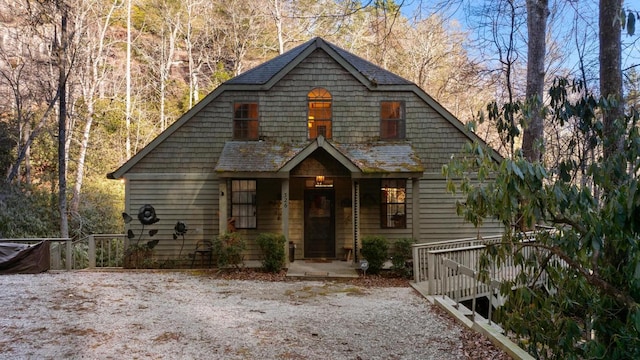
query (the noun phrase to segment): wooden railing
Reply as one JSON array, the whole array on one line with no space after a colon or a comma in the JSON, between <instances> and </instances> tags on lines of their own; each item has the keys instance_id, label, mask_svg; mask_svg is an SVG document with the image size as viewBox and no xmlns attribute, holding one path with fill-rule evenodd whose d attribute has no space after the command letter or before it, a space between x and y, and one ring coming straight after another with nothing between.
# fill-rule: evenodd
<instances>
[{"instance_id":1,"label":"wooden railing","mask_svg":"<svg viewBox=\"0 0 640 360\"><path fill-rule=\"evenodd\" d=\"M11 239L3 238L0 242L7 243L34 244L44 241L48 241L50 248L50 268L53 270L60 270L65 269L70 271L73 267L73 246L71 238L15 238Z\"/></svg>"},{"instance_id":2,"label":"wooden railing","mask_svg":"<svg viewBox=\"0 0 640 360\"><path fill-rule=\"evenodd\" d=\"M35 244L43 241L48 241L50 248L50 270L66 270L90 268L103 267L121 267L123 260L124 250L126 235L122 234L93 234L79 240L74 241L70 238L24 238L0 239L0 242L9 243Z\"/></svg>"},{"instance_id":3,"label":"wooden railing","mask_svg":"<svg viewBox=\"0 0 640 360\"><path fill-rule=\"evenodd\" d=\"M443 266L446 258L451 266L455 262L464 269L471 269L476 272L480 269L479 260L487 246L501 241L503 235L497 235L478 239L465 239L425 244L417 244L413 246L414 262L414 282L426 282L429 295L442 295L446 285L451 289L453 285L458 283L458 278L462 277L456 272L453 276L451 270ZM499 265L495 264L488 268L489 278L498 282L514 279L522 270L520 266L515 264L513 255L503 257ZM476 280L461 280L460 284L463 288L457 289L460 299L471 299L473 290L478 296L490 293L489 285L480 283L475 284ZM517 242L514 246L523 257L529 257L535 249L529 246L519 246ZM524 245L535 241L534 232L526 233L519 244Z\"/></svg>"},{"instance_id":4,"label":"wooden railing","mask_svg":"<svg viewBox=\"0 0 640 360\"><path fill-rule=\"evenodd\" d=\"M504 299L500 293L501 282L491 278L486 284L480 280L478 271L460 264L447 258L443 258L442 265L442 273L447 275L442 277L442 290L441 294L443 298L447 298L452 299L455 304L453 305L458 311L462 310L460 302L466 300L471 300L470 319L475 322L477 297L486 296L490 302L487 319L489 325L492 325L492 309L504 305Z\"/></svg>"},{"instance_id":5,"label":"wooden railing","mask_svg":"<svg viewBox=\"0 0 640 360\"><path fill-rule=\"evenodd\" d=\"M477 281L477 272L480 254L485 249L486 245L478 245L468 247L453 249L446 249L430 251L429 254L430 263L438 265L429 267L429 295L446 295L453 299L460 301L473 298L479 293L488 293L488 287L484 284Z\"/></svg>"},{"instance_id":6,"label":"wooden railing","mask_svg":"<svg viewBox=\"0 0 640 360\"><path fill-rule=\"evenodd\" d=\"M91 234L82 239L73 242L74 248L74 269L105 267L122 267L123 264L126 234Z\"/></svg>"},{"instance_id":7,"label":"wooden railing","mask_svg":"<svg viewBox=\"0 0 640 360\"><path fill-rule=\"evenodd\" d=\"M444 241L418 244L414 244L412 248L413 252L414 280L416 282L428 281L429 261L429 251L453 249L482 245L489 243L496 243L501 241L503 235L492 235L487 237L475 238L468 238Z\"/></svg>"}]
</instances>

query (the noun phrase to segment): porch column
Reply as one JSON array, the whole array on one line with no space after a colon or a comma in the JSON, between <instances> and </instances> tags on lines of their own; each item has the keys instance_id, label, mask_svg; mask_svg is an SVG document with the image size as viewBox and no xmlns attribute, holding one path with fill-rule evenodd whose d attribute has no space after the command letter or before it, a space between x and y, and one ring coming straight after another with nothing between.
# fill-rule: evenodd
<instances>
[{"instance_id":1,"label":"porch column","mask_svg":"<svg viewBox=\"0 0 640 360\"><path fill-rule=\"evenodd\" d=\"M359 183L356 181L352 181L352 197L353 195L352 204L352 215L353 237L353 255L354 262L358 262L360 233L360 204Z\"/></svg>"},{"instance_id":2,"label":"porch column","mask_svg":"<svg viewBox=\"0 0 640 360\"><path fill-rule=\"evenodd\" d=\"M281 211L282 233L286 240L284 245L285 249L284 249L286 256L285 255L287 266L289 263L289 241L288 243L289 235L289 198L290 200L289 191L289 179L288 178L281 180Z\"/></svg>"},{"instance_id":3,"label":"porch column","mask_svg":"<svg viewBox=\"0 0 640 360\"><path fill-rule=\"evenodd\" d=\"M223 178L219 180L219 207L218 211L219 217L219 234L221 235L227 232L228 206L227 200L228 198L228 194L227 183L226 179Z\"/></svg>"},{"instance_id":4,"label":"porch column","mask_svg":"<svg viewBox=\"0 0 640 360\"><path fill-rule=\"evenodd\" d=\"M420 182L419 178L412 178L412 237L416 242L420 242L420 196Z\"/></svg>"}]
</instances>

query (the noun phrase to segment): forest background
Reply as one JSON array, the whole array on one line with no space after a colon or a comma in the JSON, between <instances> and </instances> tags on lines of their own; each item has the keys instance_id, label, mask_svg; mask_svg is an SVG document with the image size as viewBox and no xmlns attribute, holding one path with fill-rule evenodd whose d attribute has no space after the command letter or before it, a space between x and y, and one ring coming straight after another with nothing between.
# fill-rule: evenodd
<instances>
[{"instance_id":1,"label":"forest background","mask_svg":"<svg viewBox=\"0 0 640 360\"><path fill-rule=\"evenodd\" d=\"M536 358L571 359L585 358L640 359L640 114L637 110L640 81L637 71L640 54L635 29L640 13L639 1L605 0L367 0L0 0L0 203L0 237L81 237L90 233L122 233L123 184L106 177L219 84L317 35L416 83L505 157L498 165L479 144L467 144L467 156L457 156L443 169L449 191L467 196L457 203L458 214L478 226L488 217L502 222L506 230L501 243L487 246L480 263L483 274L491 264L512 261L524 270L515 280L503 282L501 293L509 298L498 310L501 325ZM542 224L555 230L537 232L535 241L522 242L522 233ZM545 287L529 282L546 277Z\"/></svg>"},{"instance_id":2,"label":"forest background","mask_svg":"<svg viewBox=\"0 0 640 360\"><path fill-rule=\"evenodd\" d=\"M223 82L317 35L416 83L462 121L471 124L492 100L502 104L525 98L528 32L525 0L448 1L396 0L351 1L347 0L222 0L58 0L0 0L0 171L4 179L0 193L0 237L68 236L79 238L92 233L122 233L123 184L105 177L149 142L187 110ZM598 94L598 1L549 1L543 79L547 88L559 76L582 80L591 91ZM639 55L635 36L623 37L622 60L627 104L636 104L639 85L635 68ZM472 128L504 156L511 156L522 143L522 135L506 136L495 122L486 121ZM568 155L562 137L572 135L571 124L545 127L545 161L553 161Z\"/></svg>"}]
</instances>

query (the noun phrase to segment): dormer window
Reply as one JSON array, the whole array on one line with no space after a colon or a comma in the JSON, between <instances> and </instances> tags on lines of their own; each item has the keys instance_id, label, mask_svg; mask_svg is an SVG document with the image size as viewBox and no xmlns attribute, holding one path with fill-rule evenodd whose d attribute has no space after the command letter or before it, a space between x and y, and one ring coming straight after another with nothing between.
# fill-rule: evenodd
<instances>
[{"instance_id":1,"label":"dormer window","mask_svg":"<svg viewBox=\"0 0 640 360\"><path fill-rule=\"evenodd\" d=\"M381 119L380 124L380 139L405 139L405 119L404 102L398 101L382 101L380 107L380 115Z\"/></svg>"},{"instance_id":2,"label":"dormer window","mask_svg":"<svg viewBox=\"0 0 640 360\"><path fill-rule=\"evenodd\" d=\"M235 103L234 106L233 129L233 138L237 140L258 140L258 103Z\"/></svg>"},{"instance_id":3,"label":"dormer window","mask_svg":"<svg viewBox=\"0 0 640 360\"><path fill-rule=\"evenodd\" d=\"M326 138L332 138L332 96L326 89L320 88L314 88L308 95L308 129L309 139L314 139L321 135Z\"/></svg>"}]
</instances>

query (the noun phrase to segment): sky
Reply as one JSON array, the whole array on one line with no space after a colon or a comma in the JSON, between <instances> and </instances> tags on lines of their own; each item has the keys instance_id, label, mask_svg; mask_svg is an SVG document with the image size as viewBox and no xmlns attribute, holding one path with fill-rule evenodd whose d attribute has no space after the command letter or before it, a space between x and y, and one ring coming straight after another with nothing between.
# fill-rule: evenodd
<instances>
[{"instance_id":1,"label":"sky","mask_svg":"<svg viewBox=\"0 0 640 360\"><path fill-rule=\"evenodd\" d=\"M550 0L550 7L551 15L548 24L547 31L552 34L552 41L547 48L549 68L547 72L560 73L568 73L577 76L581 74L580 67L580 54L583 54L586 79L597 81L598 71L597 59L598 55L598 0ZM432 13L444 14L446 20L458 22L462 29L470 32L472 37L478 39L492 37L493 33L479 25L483 18L473 15L474 9L484 2L476 0L451 0L447 1L428 0L395 0L397 4L401 5L402 13L406 18L413 19L416 15L425 17ZM623 69L631 68L640 64L640 19L638 19L638 32L633 36L627 35L626 31L622 33L623 51L622 57ZM524 49L522 59L526 63L526 16L523 12L518 19L523 22L522 28L518 33L517 39L520 47ZM468 48L473 56L485 61L491 61L491 57L495 58L496 49L491 45L483 46L487 51L481 53L476 49ZM627 0L623 2L623 9L631 9L640 16L640 0ZM500 15L502 21L509 20L508 14ZM566 55L563 61L553 54ZM509 28L505 26L503 34L505 38ZM444 2L448 2L448 6L438 5Z\"/></svg>"}]
</instances>

